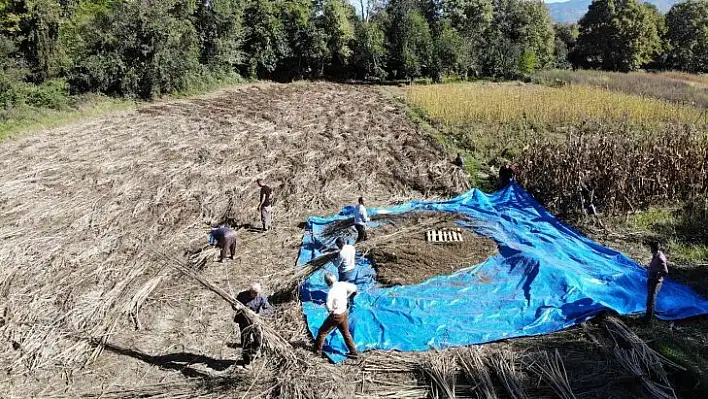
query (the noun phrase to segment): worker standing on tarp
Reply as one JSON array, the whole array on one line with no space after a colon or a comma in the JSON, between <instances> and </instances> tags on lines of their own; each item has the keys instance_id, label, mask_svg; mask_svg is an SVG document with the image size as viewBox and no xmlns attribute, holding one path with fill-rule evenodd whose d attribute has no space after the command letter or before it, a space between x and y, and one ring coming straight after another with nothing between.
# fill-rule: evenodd
<instances>
[{"instance_id":1,"label":"worker standing on tarp","mask_svg":"<svg viewBox=\"0 0 708 399\"><path fill-rule=\"evenodd\" d=\"M660 250L660 246L658 242L651 242L650 247L652 254L652 258L648 270L647 296L646 311L646 315L645 317L647 321L652 321L654 317L656 300L663 283L664 277L668 275L667 259L664 253Z\"/></svg>"},{"instance_id":2,"label":"worker standing on tarp","mask_svg":"<svg viewBox=\"0 0 708 399\"><path fill-rule=\"evenodd\" d=\"M216 245L216 247L222 249L218 261L221 262L228 256L230 259L234 259L236 247L237 237L236 231L235 231L228 227L223 226L210 231L210 245Z\"/></svg>"},{"instance_id":3,"label":"worker standing on tarp","mask_svg":"<svg viewBox=\"0 0 708 399\"><path fill-rule=\"evenodd\" d=\"M339 281L344 281L352 283L355 283L356 250L353 245L346 244L345 240L341 237L336 238L336 244L339 249L339 253L337 259L337 265L339 277Z\"/></svg>"},{"instance_id":4,"label":"worker standing on tarp","mask_svg":"<svg viewBox=\"0 0 708 399\"><path fill-rule=\"evenodd\" d=\"M357 243L363 241L367 240L366 223L370 221L367 212L365 205L365 201L363 197L359 197L357 206L355 210L354 221L354 226L357 232Z\"/></svg>"},{"instance_id":5,"label":"worker standing on tarp","mask_svg":"<svg viewBox=\"0 0 708 399\"><path fill-rule=\"evenodd\" d=\"M244 316L242 311L236 310L236 314L233 321L238 324L241 336L242 356L244 366L248 365L260 352L262 344L262 332L258 326L252 324L250 320ZM242 291L237 295L236 300L260 316L266 316L271 313L272 307L267 298L261 294L262 288L259 283L253 283L248 290Z\"/></svg>"},{"instance_id":6,"label":"worker standing on tarp","mask_svg":"<svg viewBox=\"0 0 708 399\"><path fill-rule=\"evenodd\" d=\"M324 277L327 284L330 288L327 296L326 307L329 313L327 318L319 329L315 345L315 352L321 356L325 338L330 334L335 328L339 330L349 351L347 357L354 359L358 359L358 353L351 334L349 330L348 317L348 311L349 297L355 295L357 291L356 285L348 282L343 282L337 281L334 275L330 273L326 273Z\"/></svg>"},{"instance_id":7,"label":"worker standing on tarp","mask_svg":"<svg viewBox=\"0 0 708 399\"><path fill-rule=\"evenodd\" d=\"M260 188L260 198L258 208L260 214L262 225L263 231L271 230L272 226L272 212L273 192L272 188L266 185L262 179L257 179L257 184Z\"/></svg>"}]
</instances>

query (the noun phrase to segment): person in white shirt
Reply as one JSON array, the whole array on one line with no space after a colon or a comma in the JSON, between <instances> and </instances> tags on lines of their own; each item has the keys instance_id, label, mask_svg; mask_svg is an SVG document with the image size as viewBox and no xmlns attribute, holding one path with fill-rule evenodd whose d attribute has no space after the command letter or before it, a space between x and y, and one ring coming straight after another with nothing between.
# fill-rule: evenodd
<instances>
[{"instance_id":1,"label":"person in white shirt","mask_svg":"<svg viewBox=\"0 0 708 399\"><path fill-rule=\"evenodd\" d=\"M339 281L344 281L354 283L355 279L356 253L356 248L352 245L346 244L342 237L337 237L336 244L339 249L339 254L337 260L337 265L339 277Z\"/></svg>"},{"instance_id":2,"label":"person in white shirt","mask_svg":"<svg viewBox=\"0 0 708 399\"><path fill-rule=\"evenodd\" d=\"M329 313L329 315L320 328L316 339L315 348L316 354L321 355L325 339L335 328L339 330L349 351L348 357L354 359L358 359L358 353L351 334L349 331L348 318L348 309L349 297L355 295L357 291L356 285L346 282L338 282L333 274L327 273L324 278L330 289L327 296L326 307Z\"/></svg>"},{"instance_id":3,"label":"person in white shirt","mask_svg":"<svg viewBox=\"0 0 708 399\"><path fill-rule=\"evenodd\" d=\"M354 226L358 234L356 243L364 241L368 238L366 230L366 223L370 221L366 209L365 205L365 201L363 197L359 197L358 201L358 205L355 210L354 222Z\"/></svg>"}]
</instances>

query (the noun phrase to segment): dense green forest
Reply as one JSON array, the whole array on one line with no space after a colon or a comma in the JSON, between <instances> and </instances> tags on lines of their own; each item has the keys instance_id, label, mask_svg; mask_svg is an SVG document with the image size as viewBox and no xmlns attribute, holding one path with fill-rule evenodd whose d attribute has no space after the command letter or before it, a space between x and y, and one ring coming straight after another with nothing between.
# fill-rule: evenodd
<instances>
[{"instance_id":1,"label":"dense green forest","mask_svg":"<svg viewBox=\"0 0 708 399\"><path fill-rule=\"evenodd\" d=\"M513 0L359 0L356 8L345 0L0 0L0 101L5 108L18 104L48 107L60 106L68 95L93 92L143 98L184 90L199 82L237 76L285 81L307 78L353 79L413 79L423 77L438 81L444 78L516 78L540 69L574 67L626 71L647 68L708 72L708 0L692 0L677 4L664 16L653 6L633 0L595 0L578 25L554 25L543 1Z\"/></svg>"}]
</instances>

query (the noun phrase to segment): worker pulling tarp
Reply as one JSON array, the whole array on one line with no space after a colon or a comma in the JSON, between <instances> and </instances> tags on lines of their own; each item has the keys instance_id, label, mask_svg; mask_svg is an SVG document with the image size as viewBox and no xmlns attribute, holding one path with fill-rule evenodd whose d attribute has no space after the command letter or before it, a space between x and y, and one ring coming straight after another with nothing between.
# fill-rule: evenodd
<instances>
[{"instance_id":1,"label":"worker pulling tarp","mask_svg":"<svg viewBox=\"0 0 708 399\"><path fill-rule=\"evenodd\" d=\"M608 309L623 315L643 313L646 309L647 289L647 270L621 253L595 243L558 221L517 184L513 183L491 195L475 189L448 201L419 201L370 211L372 215L418 211L456 212L476 221L474 226L462 224L476 233L493 239L499 247L499 253L481 264L460 270L451 275L436 277L417 285L384 288L376 283L372 266L367 259L357 253L354 277L358 292L349 311L349 328L359 351L374 350L420 351L484 343L502 339L550 333L578 324ZM656 304L656 314L660 319L673 320L708 314L708 301L686 286L666 278ZM336 267L331 264L325 269L313 274L301 286L300 294L309 330L315 336L328 315L324 302L329 288L322 277L326 271L336 273ZM346 208L341 214L328 218L310 217L297 263L304 264L332 247L334 242L323 242L322 231L332 221L350 216L354 209ZM344 360L347 350L341 334L330 334L323 350L335 363Z\"/></svg>"}]
</instances>

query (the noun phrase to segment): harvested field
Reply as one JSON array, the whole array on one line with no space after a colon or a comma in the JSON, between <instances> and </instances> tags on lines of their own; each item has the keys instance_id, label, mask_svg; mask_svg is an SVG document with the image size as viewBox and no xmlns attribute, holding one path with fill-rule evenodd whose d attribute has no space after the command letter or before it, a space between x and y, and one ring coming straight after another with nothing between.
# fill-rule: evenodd
<instances>
[{"instance_id":1,"label":"harvested field","mask_svg":"<svg viewBox=\"0 0 708 399\"><path fill-rule=\"evenodd\" d=\"M126 112L9 141L0 146L0 265L1 363L6 377L0 380L0 391L11 397L96 394L184 385L183 374L202 379L231 365L240 355L224 344L233 341L232 311L226 302L164 265L154 249L179 257L206 244L208 227L220 222L257 224L257 176L266 179L276 191L275 231L266 235L242 229L238 259L220 264L208 259L201 274L233 294L252 281L261 281L267 291L278 282L269 276L294 265L302 232L298 225L309 215L329 215L364 194L372 206L415 198L453 195L452 166L441 151L409 122L404 109L388 101L376 88L328 84L246 85L207 97L145 106L137 112ZM297 302L280 303L275 319L284 338L310 345ZM264 369L258 383L271 387L276 383L271 368ZM247 390L251 381L234 386Z\"/></svg>"},{"instance_id":2,"label":"harvested field","mask_svg":"<svg viewBox=\"0 0 708 399\"><path fill-rule=\"evenodd\" d=\"M430 231L448 230L457 232L462 238L461 242L432 243L426 240L426 229L374 247L369 251L368 256L376 271L376 278L382 285L409 285L418 284L435 276L448 275L458 270L481 263L497 252L497 246L491 239L478 236L466 229L459 229L454 218L446 217L432 217L433 220L439 219L438 223L430 225ZM402 228L406 225L392 226L388 225L372 231L372 236L383 235ZM412 219L408 224L416 225L417 220Z\"/></svg>"},{"instance_id":3,"label":"harvested field","mask_svg":"<svg viewBox=\"0 0 708 399\"><path fill-rule=\"evenodd\" d=\"M310 83L285 85L267 84L248 85L200 98L156 104L4 142L0 147L0 362L0 398L351 398L476 397L482 380L496 398L525 392L546 398L570 390L579 397L645 397L649 390L659 391L665 383L661 364L652 363L651 377L635 359L654 361L654 354L630 339L632 346L613 352L613 346L629 333L614 323L591 333L574 329L548 337L527 338L475 348L426 353L366 353L360 363L347 362L334 366L310 353L311 341L297 300L272 297L276 312L266 323L290 344L294 361L260 357L248 371L232 367L240 357L230 304L177 269L190 260L200 265L199 277L234 295L253 281L261 281L267 294L283 284L284 272L293 269L302 234L301 222L309 215L329 215L363 194L372 206L423 198L450 197L461 190L459 176L442 149L408 121L406 111L375 87ZM206 233L213 224L257 225L255 178L262 177L276 190L275 230L265 234L246 228L239 231L239 253L235 260L216 263L213 250L202 251L207 242ZM484 373L474 370L469 364L486 366Z\"/></svg>"}]
</instances>

